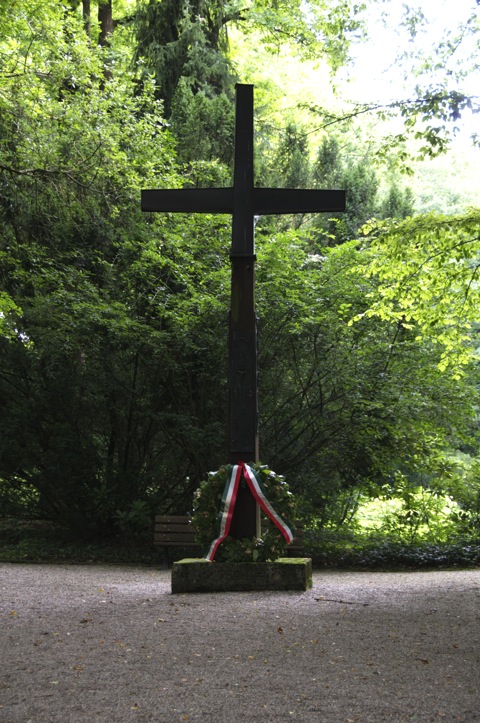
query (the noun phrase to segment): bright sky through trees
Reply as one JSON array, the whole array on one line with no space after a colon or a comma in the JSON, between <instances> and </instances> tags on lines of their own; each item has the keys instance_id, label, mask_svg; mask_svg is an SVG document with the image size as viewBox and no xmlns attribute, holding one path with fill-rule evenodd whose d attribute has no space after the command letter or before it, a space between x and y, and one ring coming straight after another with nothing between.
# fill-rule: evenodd
<instances>
[{"instance_id":1,"label":"bright sky through trees","mask_svg":"<svg viewBox=\"0 0 480 723\"><path fill-rule=\"evenodd\" d=\"M344 102L344 109L353 109L355 104L384 105L421 98L428 90L462 93L472 98L477 104L480 93L480 52L478 45L480 7L475 0L412 0L408 3L401 0L388 0L370 4L366 16L368 39L351 47L352 62L340 71L337 84L337 92ZM451 132L451 147L446 155L415 164L414 177L408 181L415 193L418 211L441 210L449 214L479 204L480 192L480 175L478 171L480 148L472 145L472 137L480 134L479 115L464 108L460 118L446 124ZM392 133L402 133L404 121L399 117L389 121L388 127ZM375 121L375 113L362 116L365 122ZM438 120L430 125L442 125Z\"/></svg>"},{"instance_id":2,"label":"bright sky through trees","mask_svg":"<svg viewBox=\"0 0 480 723\"><path fill-rule=\"evenodd\" d=\"M478 40L464 28L472 27L475 21L468 21L476 10L478 27L480 12L475 0L415 0L405 3L400 0L392 0L368 6L367 25L369 40L352 48L353 62L342 73L347 85L341 92L345 99L358 102L372 102L387 103L412 97L417 85L445 86L449 90L456 90L474 96L479 95L480 79ZM468 112L462 119L462 125L470 132L474 132L479 123ZM435 64L442 59L437 51L440 46L448 55L448 61ZM448 52L447 43L456 49Z\"/></svg>"}]
</instances>

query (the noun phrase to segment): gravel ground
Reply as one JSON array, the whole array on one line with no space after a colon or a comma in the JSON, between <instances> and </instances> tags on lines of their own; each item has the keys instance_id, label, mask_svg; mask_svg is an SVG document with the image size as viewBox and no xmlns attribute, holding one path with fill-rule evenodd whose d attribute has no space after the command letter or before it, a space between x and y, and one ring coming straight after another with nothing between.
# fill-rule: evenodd
<instances>
[{"instance_id":1,"label":"gravel ground","mask_svg":"<svg viewBox=\"0 0 480 723\"><path fill-rule=\"evenodd\" d=\"M171 595L169 571L123 566L99 566L0 564L0 723L104 721L110 723L129 721L197 721L217 723L308 721L331 723L402 721L480 721L480 570L404 573L375 573L315 572L313 589L306 593L263 592Z\"/></svg>"}]
</instances>

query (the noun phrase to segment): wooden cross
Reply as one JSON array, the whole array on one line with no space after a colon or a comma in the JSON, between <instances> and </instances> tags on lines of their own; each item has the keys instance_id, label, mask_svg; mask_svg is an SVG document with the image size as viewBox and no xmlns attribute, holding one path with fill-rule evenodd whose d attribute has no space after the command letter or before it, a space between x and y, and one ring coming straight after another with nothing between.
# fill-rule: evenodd
<instances>
[{"instance_id":1,"label":"wooden cross","mask_svg":"<svg viewBox=\"0 0 480 723\"><path fill-rule=\"evenodd\" d=\"M292 214L312 212L336 212L345 210L345 192L338 190L310 190L259 188L254 186L253 141L254 136L253 85L239 85L236 88L235 156L233 188L143 190L141 200L142 210L154 212L217 213L232 214L231 279L231 303L229 333L229 407L228 462L233 464L243 461L248 463L259 461L258 434L257 357L257 329L255 309L254 282L255 251L254 244L254 217L269 214ZM240 489L230 530L231 536L239 538L259 536L259 516L257 506L247 487Z\"/></svg>"}]
</instances>

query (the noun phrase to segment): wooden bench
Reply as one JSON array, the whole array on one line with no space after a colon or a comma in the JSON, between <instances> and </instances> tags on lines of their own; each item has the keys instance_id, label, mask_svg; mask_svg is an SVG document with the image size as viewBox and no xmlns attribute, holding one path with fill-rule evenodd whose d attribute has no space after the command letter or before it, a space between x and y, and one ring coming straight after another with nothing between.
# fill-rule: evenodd
<instances>
[{"instance_id":1,"label":"wooden bench","mask_svg":"<svg viewBox=\"0 0 480 723\"><path fill-rule=\"evenodd\" d=\"M200 555L204 554L206 550L202 550L195 539L195 532L190 517L186 516L162 515L155 515L154 545L164 548L165 561L168 567L169 563L169 552L171 547L183 548L187 551ZM303 526L298 522L295 531L295 537L293 541L286 549L286 554L289 555L303 556L304 552L303 535Z\"/></svg>"}]
</instances>

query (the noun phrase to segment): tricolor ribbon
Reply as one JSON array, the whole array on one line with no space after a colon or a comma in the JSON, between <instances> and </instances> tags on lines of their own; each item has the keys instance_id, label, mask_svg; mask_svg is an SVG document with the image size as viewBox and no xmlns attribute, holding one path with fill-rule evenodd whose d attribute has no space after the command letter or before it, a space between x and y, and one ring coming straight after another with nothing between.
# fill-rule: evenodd
<instances>
[{"instance_id":1,"label":"tricolor ribbon","mask_svg":"<svg viewBox=\"0 0 480 723\"><path fill-rule=\"evenodd\" d=\"M230 528L239 487L242 477L245 479L254 498L263 511L280 531L288 544L293 541L293 534L289 525L275 510L267 498L260 477L253 468L242 462L232 466L230 475L224 489L220 510L218 517L219 535L212 543L208 552L205 557L206 560L213 561L219 546L229 534Z\"/></svg>"}]
</instances>

